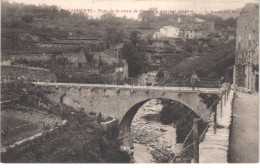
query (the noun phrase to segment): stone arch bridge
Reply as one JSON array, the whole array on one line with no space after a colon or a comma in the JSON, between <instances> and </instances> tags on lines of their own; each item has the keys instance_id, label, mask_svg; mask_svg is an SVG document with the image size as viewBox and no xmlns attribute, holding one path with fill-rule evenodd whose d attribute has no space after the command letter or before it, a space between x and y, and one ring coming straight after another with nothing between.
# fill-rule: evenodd
<instances>
[{"instance_id":1,"label":"stone arch bridge","mask_svg":"<svg viewBox=\"0 0 260 168\"><path fill-rule=\"evenodd\" d=\"M113 85L91 84L84 84L50 83L36 83L48 88L51 93L47 95L51 100L59 101L61 96L65 93L64 103L70 105L85 109L85 111L101 112L103 115L108 116L119 119L119 134L118 138L122 141L123 145L127 146L131 145L130 139L131 134L130 133L131 123L136 113L141 106L145 103L151 99L170 99L174 101L178 102L188 107L205 121L208 121L212 111L208 109L208 105L205 100L203 95L220 95L223 89L217 88L202 88L194 90L190 89L192 88L180 87L139 86L121 85Z\"/></svg>"}]
</instances>

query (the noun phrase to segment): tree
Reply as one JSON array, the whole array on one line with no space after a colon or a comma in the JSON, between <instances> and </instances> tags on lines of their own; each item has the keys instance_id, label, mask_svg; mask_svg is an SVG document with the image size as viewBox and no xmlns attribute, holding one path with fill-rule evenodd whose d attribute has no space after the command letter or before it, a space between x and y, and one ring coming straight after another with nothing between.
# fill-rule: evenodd
<instances>
[{"instance_id":1,"label":"tree","mask_svg":"<svg viewBox=\"0 0 260 168\"><path fill-rule=\"evenodd\" d=\"M26 15L22 17L22 21L26 23L27 24L32 23L34 21L34 17L31 15Z\"/></svg>"},{"instance_id":2,"label":"tree","mask_svg":"<svg viewBox=\"0 0 260 168\"><path fill-rule=\"evenodd\" d=\"M121 51L122 55L123 58L127 60L128 66L129 76L136 77L139 75L148 71L148 67L149 67L147 59L144 48L145 44L144 40L143 40L139 37L139 33L141 32L136 31L132 31L130 37L130 42L124 44L124 45Z\"/></svg>"},{"instance_id":3,"label":"tree","mask_svg":"<svg viewBox=\"0 0 260 168\"><path fill-rule=\"evenodd\" d=\"M126 60L128 64L128 68L129 76L134 77L136 77L141 74L147 71L147 67L148 67L147 61L144 53L140 52L139 51L137 47L136 47L131 43L125 43L122 49L122 54L123 56Z\"/></svg>"},{"instance_id":4,"label":"tree","mask_svg":"<svg viewBox=\"0 0 260 168\"><path fill-rule=\"evenodd\" d=\"M94 58L93 54L92 54L88 51L89 52L84 52L86 60L87 60L90 65L92 65L94 60Z\"/></svg>"},{"instance_id":5,"label":"tree","mask_svg":"<svg viewBox=\"0 0 260 168\"><path fill-rule=\"evenodd\" d=\"M110 48L112 50L115 46L116 45L123 41L123 38L124 34L122 30L119 30L115 27L110 27L105 30L104 40L107 48Z\"/></svg>"},{"instance_id":6,"label":"tree","mask_svg":"<svg viewBox=\"0 0 260 168\"><path fill-rule=\"evenodd\" d=\"M141 18L141 23L142 23L144 27L148 28L150 23L154 21L155 21L156 17L155 12L157 9L158 8L150 8L146 11L142 11L138 16L140 20Z\"/></svg>"},{"instance_id":7,"label":"tree","mask_svg":"<svg viewBox=\"0 0 260 168\"><path fill-rule=\"evenodd\" d=\"M141 33L138 31L132 31L130 37L130 42L135 46L139 45L137 44L140 43L140 39L141 40L139 36L137 36Z\"/></svg>"},{"instance_id":8,"label":"tree","mask_svg":"<svg viewBox=\"0 0 260 168\"><path fill-rule=\"evenodd\" d=\"M108 12L109 13L104 13L100 18L101 23L102 21L102 26L104 26L104 24L112 26L117 26L121 24L121 18L117 17L116 16L114 13Z\"/></svg>"}]
</instances>

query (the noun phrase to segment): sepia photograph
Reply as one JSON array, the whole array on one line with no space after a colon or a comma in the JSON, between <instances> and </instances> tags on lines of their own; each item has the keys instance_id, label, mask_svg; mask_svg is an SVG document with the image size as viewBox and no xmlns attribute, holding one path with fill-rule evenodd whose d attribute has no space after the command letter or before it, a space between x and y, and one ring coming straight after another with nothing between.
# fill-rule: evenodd
<instances>
[{"instance_id":1,"label":"sepia photograph","mask_svg":"<svg viewBox=\"0 0 260 168\"><path fill-rule=\"evenodd\" d=\"M77 163L100 163L109 165L113 163L130 165L163 163L168 165L218 163L230 165L237 163L247 163L259 166L259 0L88 0L1 0L1 114L0 118L1 138L1 166L17 163Z\"/></svg>"}]
</instances>

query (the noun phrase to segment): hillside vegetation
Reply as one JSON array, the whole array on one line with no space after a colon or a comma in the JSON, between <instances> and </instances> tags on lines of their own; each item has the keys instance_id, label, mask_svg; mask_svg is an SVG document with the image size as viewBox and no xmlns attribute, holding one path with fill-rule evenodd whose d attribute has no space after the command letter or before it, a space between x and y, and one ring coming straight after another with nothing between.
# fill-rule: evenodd
<instances>
[{"instance_id":1,"label":"hillside vegetation","mask_svg":"<svg viewBox=\"0 0 260 168\"><path fill-rule=\"evenodd\" d=\"M198 14L189 15L179 14L164 14L156 15L153 13L139 13L139 20L129 19L125 17L118 17L114 14L110 13L105 13L99 18L93 18L84 13L73 13L66 11L44 12L35 12L39 10L59 9L57 6L40 5L40 6L11 3L3 0L1 13L2 17L2 52L5 56L7 54L30 53L40 53L75 52L79 51L79 46L57 47L45 48L35 45L36 42L56 42L60 39L68 38L70 32L76 34L72 37L78 39L83 35L88 38L98 40L95 42L89 41L83 44L86 57L90 58L92 52L108 52L111 57L117 58L117 50L119 47L119 55L121 59L126 59L129 65L129 76L136 77L140 74L156 70L163 69L169 72L173 76L185 77L185 75L190 75L193 70L198 71L200 77L210 77L231 76L230 67L234 60L233 55L234 43L226 44L215 44L211 42L201 42L194 40L188 40L182 44L179 44L178 49L170 45L169 41L165 40L161 41L164 45L163 50L159 52L150 36L162 27L171 25L173 26L178 24L178 18L197 18L215 22L215 29L219 31L234 31L236 27L236 19L233 18L223 19L221 17L209 14L204 15ZM148 56L155 54L166 57L166 64L155 67L149 62ZM216 73L213 71L217 69L222 69ZM209 47L203 48L203 44Z\"/></svg>"},{"instance_id":2,"label":"hillside vegetation","mask_svg":"<svg viewBox=\"0 0 260 168\"><path fill-rule=\"evenodd\" d=\"M191 74L195 71L198 75L199 77L206 78L216 78L225 77L230 83L232 80L232 66L234 65L235 57L235 41L233 40L226 44L222 44L215 47L203 54L199 57L190 57L183 60L177 64L173 66L170 65L165 68L168 72L172 74L173 77L190 77Z\"/></svg>"},{"instance_id":3,"label":"hillside vegetation","mask_svg":"<svg viewBox=\"0 0 260 168\"><path fill-rule=\"evenodd\" d=\"M121 151L120 147L115 135L115 128L106 130L100 125L100 122L108 120L94 113L87 114L82 111L78 111L71 107L62 104L63 113L60 112L60 105L49 100L46 98L47 90L41 88L29 83L25 83L20 81L9 83L1 86L1 100L11 99L15 97L21 98L12 102L11 102L3 108L7 109L11 109L19 104L24 107L38 109L38 111L46 110L51 115L59 116L63 119L67 120L67 124L49 133L47 131L44 135L20 145L6 151L7 152L1 154L1 161L5 163L128 163L130 159L129 155L125 152Z\"/></svg>"}]
</instances>

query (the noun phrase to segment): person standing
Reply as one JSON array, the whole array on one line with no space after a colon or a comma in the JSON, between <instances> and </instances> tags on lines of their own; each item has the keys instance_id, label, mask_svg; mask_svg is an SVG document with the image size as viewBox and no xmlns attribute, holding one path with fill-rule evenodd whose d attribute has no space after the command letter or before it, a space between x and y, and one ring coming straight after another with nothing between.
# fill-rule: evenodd
<instances>
[{"instance_id":1,"label":"person standing","mask_svg":"<svg viewBox=\"0 0 260 168\"><path fill-rule=\"evenodd\" d=\"M195 71L191 77L192 90L194 90L197 85L198 87L198 84L200 80L196 74Z\"/></svg>"}]
</instances>

